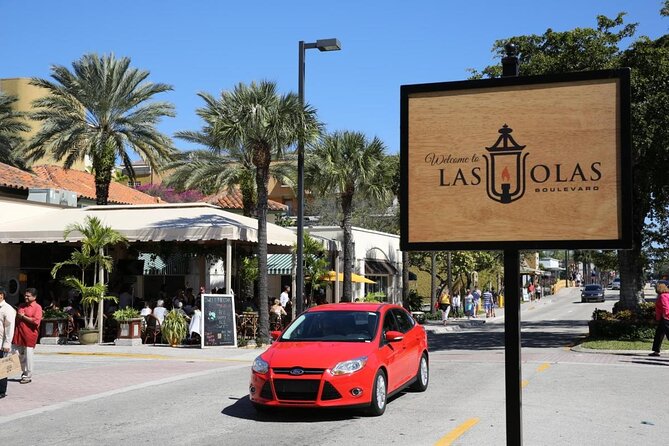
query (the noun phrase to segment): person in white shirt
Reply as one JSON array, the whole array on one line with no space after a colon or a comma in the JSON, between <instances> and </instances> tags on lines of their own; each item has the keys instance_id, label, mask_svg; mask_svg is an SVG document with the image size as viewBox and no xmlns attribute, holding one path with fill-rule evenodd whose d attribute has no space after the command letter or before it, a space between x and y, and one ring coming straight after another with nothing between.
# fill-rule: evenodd
<instances>
[{"instance_id":1,"label":"person in white shirt","mask_svg":"<svg viewBox=\"0 0 669 446\"><path fill-rule=\"evenodd\" d=\"M9 304L5 300L5 291L0 288L0 359L10 352L15 328L16 310ZM6 396L7 382L7 378L0 379L0 400Z\"/></svg>"},{"instance_id":2,"label":"person in white shirt","mask_svg":"<svg viewBox=\"0 0 669 446\"><path fill-rule=\"evenodd\" d=\"M163 324L164 318L168 311L163 305L164 305L164 301L161 299L157 301L156 306L153 311L153 315L158 319L161 325Z\"/></svg>"},{"instance_id":3,"label":"person in white shirt","mask_svg":"<svg viewBox=\"0 0 669 446\"><path fill-rule=\"evenodd\" d=\"M284 288L283 292L280 294L280 298L279 299L281 307L285 308L287 304L290 299L289 295L290 289L290 287L286 285Z\"/></svg>"},{"instance_id":4,"label":"person in white shirt","mask_svg":"<svg viewBox=\"0 0 669 446\"><path fill-rule=\"evenodd\" d=\"M151 310L149 302L148 301L144 303L144 306L140 312L140 315L143 317L152 314L152 310Z\"/></svg>"},{"instance_id":5,"label":"person in white shirt","mask_svg":"<svg viewBox=\"0 0 669 446\"><path fill-rule=\"evenodd\" d=\"M199 307L200 306L199 302L195 302L194 311L190 321L189 328L189 333L192 343L201 338L201 333L202 315L201 311ZM193 336L194 333L197 334L197 338Z\"/></svg>"}]
</instances>

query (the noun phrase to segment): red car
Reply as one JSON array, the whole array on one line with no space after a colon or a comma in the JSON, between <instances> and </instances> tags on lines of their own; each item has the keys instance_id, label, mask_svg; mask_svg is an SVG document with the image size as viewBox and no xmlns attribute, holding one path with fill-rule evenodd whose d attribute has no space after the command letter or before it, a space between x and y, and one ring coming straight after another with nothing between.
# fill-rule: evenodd
<instances>
[{"instance_id":1,"label":"red car","mask_svg":"<svg viewBox=\"0 0 669 446\"><path fill-rule=\"evenodd\" d=\"M340 303L314 307L303 313L281 333L265 352L256 358L253 364L249 389L250 400L257 410L281 407L364 407L372 415L384 414L388 397L411 385L416 391L424 391L428 388L429 370L427 336L424 328L401 306L383 303Z\"/></svg>"}]
</instances>

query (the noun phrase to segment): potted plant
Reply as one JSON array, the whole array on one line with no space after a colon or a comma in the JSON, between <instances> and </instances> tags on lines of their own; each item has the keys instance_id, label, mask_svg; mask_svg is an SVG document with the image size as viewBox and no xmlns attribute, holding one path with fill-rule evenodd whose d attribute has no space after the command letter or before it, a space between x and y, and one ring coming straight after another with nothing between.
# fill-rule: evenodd
<instances>
[{"instance_id":1,"label":"potted plant","mask_svg":"<svg viewBox=\"0 0 669 446\"><path fill-rule=\"evenodd\" d=\"M115 341L115 345L141 345L141 324L142 320L140 316L140 312L134 308L129 307L115 311L112 316L118 323L118 331L117 338Z\"/></svg>"},{"instance_id":2,"label":"potted plant","mask_svg":"<svg viewBox=\"0 0 669 446\"><path fill-rule=\"evenodd\" d=\"M173 347L179 346L186 337L188 332L188 325L185 316L179 311L173 309L165 315L164 321L161 325L161 331L164 339Z\"/></svg>"},{"instance_id":3,"label":"potted plant","mask_svg":"<svg viewBox=\"0 0 669 446\"><path fill-rule=\"evenodd\" d=\"M96 307L105 300L110 300L117 303L118 298L114 296L106 295L107 290L105 284L99 283L89 286L82 283L79 279L69 276L61 281L66 285L76 290L80 295L84 313L85 327L79 330L79 340L81 344L93 344L97 342L99 333L98 326L101 322L99 317L96 317Z\"/></svg>"},{"instance_id":4,"label":"potted plant","mask_svg":"<svg viewBox=\"0 0 669 446\"><path fill-rule=\"evenodd\" d=\"M67 322L69 315L68 313L62 310L54 308L46 308L43 313L43 317L41 325L42 331L42 338L39 343L51 343L49 342L43 342L48 338L56 338L66 336L66 332Z\"/></svg>"},{"instance_id":5,"label":"potted plant","mask_svg":"<svg viewBox=\"0 0 669 446\"><path fill-rule=\"evenodd\" d=\"M56 264L51 271L52 277L56 277L58 270L65 265L77 265L81 270L81 279L70 276L63 279L63 283L75 289L80 294L85 316L85 328L79 331L79 339L82 344L89 343L102 342L102 336L103 304L104 300L118 301L117 297L106 295L107 290L105 278L105 273L111 272L113 265L113 259L104 252L107 247L117 244L127 244L127 239L119 232L108 226L104 226L99 218L88 216L82 224L78 223L70 224L65 228L64 235L66 240L72 232L78 232L81 236L81 249L73 252L70 259ZM86 285L85 276L86 271L90 266L93 270L93 285ZM97 340L95 335L97 331Z\"/></svg>"}]
</instances>

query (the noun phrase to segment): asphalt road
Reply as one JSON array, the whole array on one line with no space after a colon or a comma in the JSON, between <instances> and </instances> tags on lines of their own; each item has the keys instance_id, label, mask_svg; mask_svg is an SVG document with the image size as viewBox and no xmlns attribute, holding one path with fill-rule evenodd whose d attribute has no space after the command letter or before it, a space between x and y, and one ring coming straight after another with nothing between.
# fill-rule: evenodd
<instances>
[{"instance_id":1,"label":"asphalt road","mask_svg":"<svg viewBox=\"0 0 669 446\"><path fill-rule=\"evenodd\" d=\"M290 411L269 415L257 415L248 400L247 393L250 360L256 351L234 360L203 357L194 352L176 356L91 356L48 354L46 347L38 355L34 382L25 386L11 381L7 398L0 401L0 433L14 445L42 444L93 445L141 444L262 445L444 445L505 445L503 317L498 317L478 326L452 331L448 328L430 327L431 383L427 393L404 393L391 400L384 416L373 418L343 411ZM669 356L650 358L643 354L599 354L575 352L567 347L587 331L587 322L594 308L609 308L617 298L617 292L609 292L608 302L581 304L576 288L555 297L522 305L523 436L525 445L597 445L664 444L669 433L669 412L665 411L669 376Z\"/></svg>"}]
</instances>

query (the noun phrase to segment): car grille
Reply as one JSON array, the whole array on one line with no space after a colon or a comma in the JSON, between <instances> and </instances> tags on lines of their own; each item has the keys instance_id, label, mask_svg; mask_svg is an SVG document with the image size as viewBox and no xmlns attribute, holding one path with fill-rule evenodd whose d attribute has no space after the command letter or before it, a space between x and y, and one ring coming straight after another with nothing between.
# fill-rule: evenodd
<instances>
[{"instance_id":1,"label":"car grille","mask_svg":"<svg viewBox=\"0 0 669 446\"><path fill-rule=\"evenodd\" d=\"M272 368L274 374L279 375L291 375L291 371L298 369L302 370L302 375L322 375L326 369L318 368L304 368L297 366L296 367L284 368Z\"/></svg>"},{"instance_id":2,"label":"car grille","mask_svg":"<svg viewBox=\"0 0 669 446\"><path fill-rule=\"evenodd\" d=\"M341 398L342 396L333 385L326 381L324 385L321 397L322 400L333 400Z\"/></svg>"},{"instance_id":3,"label":"car grille","mask_svg":"<svg viewBox=\"0 0 669 446\"><path fill-rule=\"evenodd\" d=\"M311 401L315 401L317 397L320 380L302 379L297 379L293 380L289 379L275 379L273 382L276 395L279 400Z\"/></svg>"},{"instance_id":4,"label":"car grille","mask_svg":"<svg viewBox=\"0 0 669 446\"><path fill-rule=\"evenodd\" d=\"M259 395L263 398L271 400L273 397L270 383L268 380L263 386Z\"/></svg>"}]
</instances>

